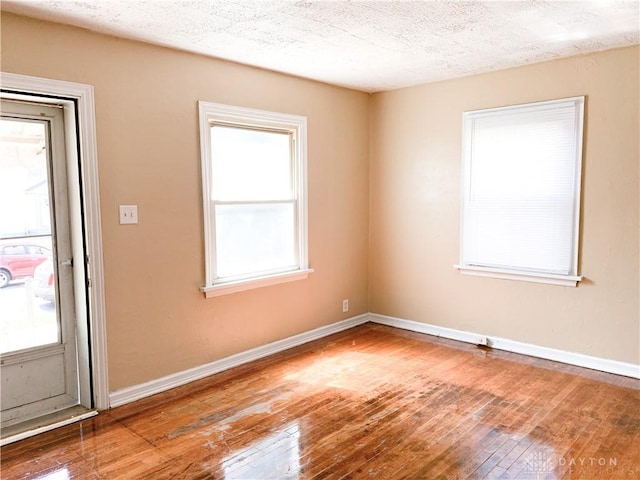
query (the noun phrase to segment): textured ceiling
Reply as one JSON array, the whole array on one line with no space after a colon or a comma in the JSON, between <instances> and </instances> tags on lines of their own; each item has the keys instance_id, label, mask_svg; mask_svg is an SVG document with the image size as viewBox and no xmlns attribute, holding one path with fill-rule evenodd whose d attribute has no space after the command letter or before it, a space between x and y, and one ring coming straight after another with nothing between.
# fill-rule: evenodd
<instances>
[{"instance_id":1,"label":"textured ceiling","mask_svg":"<svg viewBox=\"0 0 640 480\"><path fill-rule=\"evenodd\" d=\"M639 43L640 19L640 0L548 1L536 0L492 2L486 1L435 1L201 0L2 0L2 10L82 27L95 31L190 51L369 92L387 90L579 54Z\"/></svg>"}]
</instances>

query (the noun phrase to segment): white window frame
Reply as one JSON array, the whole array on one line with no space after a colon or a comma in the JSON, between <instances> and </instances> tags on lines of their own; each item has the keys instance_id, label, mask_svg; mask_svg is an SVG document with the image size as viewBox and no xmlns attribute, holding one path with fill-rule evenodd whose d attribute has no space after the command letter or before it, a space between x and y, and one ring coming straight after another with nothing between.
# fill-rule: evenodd
<instances>
[{"instance_id":1,"label":"white window frame","mask_svg":"<svg viewBox=\"0 0 640 480\"><path fill-rule=\"evenodd\" d=\"M199 289L209 298L261 287L305 279L313 270L308 267L308 218L307 195L307 118L303 116L280 113L201 101L199 101L199 114L203 195L206 284ZM263 275L237 279L218 279L216 268L216 234L214 202L211 198L212 179L211 136L211 129L213 125L264 129L291 133L293 141L292 150L293 158L292 175L296 208L296 225L297 265L294 269Z\"/></svg>"},{"instance_id":2,"label":"white window frame","mask_svg":"<svg viewBox=\"0 0 640 480\"><path fill-rule=\"evenodd\" d=\"M583 278L578 272L578 263L581 189L584 110L584 96L580 96L549 101L530 103L504 107L463 112L463 150L461 216L460 263L454 266L461 274L566 286L576 286ZM521 112L551 108L562 105L574 105L576 118L574 134L576 143L575 156L575 179L573 208L572 255L570 270L566 275L553 273L501 268L493 268L492 266L464 264L463 251L465 229L465 207L471 187L471 174L473 161L472 150L474 123L475 118L508 114L513 114L515 110Z\"/></svg>"}]
</instances>

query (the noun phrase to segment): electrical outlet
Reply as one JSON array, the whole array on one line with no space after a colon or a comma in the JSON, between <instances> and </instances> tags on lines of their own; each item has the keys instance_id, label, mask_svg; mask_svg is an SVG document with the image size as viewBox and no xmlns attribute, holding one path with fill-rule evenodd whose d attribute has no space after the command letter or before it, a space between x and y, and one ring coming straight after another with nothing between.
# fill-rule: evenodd
<instances>
[{"instance_id":1,"label":"electrical outlet","mask_svg":"<svg viewBox=\"0 0 640 480\"><path fill-rule=\"evenodd\" d=\"M348 312L349 310L349 301L348 299L344 299L342 303L342 311L344 312Z\"/></svg>"}]
</instances>

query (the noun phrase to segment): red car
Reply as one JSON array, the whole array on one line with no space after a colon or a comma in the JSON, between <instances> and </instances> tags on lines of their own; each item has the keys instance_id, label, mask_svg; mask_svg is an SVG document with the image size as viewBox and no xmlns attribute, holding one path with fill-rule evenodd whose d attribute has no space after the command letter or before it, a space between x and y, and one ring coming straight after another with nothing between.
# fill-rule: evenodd
<instances>
[{"instance_id":1,"label":"red car","mask_svg":"<svg viewBox=\"0 0 640 480\"><path fill-rule=\"evenodd\" d=\"M51 257L51 251L44 247L38 245L28 244L4 244L0 246L0 288L7 286L10 281L24 278L33 277L36 267Z\"/></svg>"}]
</instances>

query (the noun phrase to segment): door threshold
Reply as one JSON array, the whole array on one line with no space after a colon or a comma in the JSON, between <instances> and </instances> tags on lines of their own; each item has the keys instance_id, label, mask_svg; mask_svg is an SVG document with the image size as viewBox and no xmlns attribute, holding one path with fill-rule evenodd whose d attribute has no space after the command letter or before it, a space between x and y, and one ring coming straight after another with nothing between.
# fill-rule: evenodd
<instances>
[{"instance_id":1,"label":"door threshold","mask_svg":"<svg viewBox=\"0 0 640 480\"><path fill-rule=\"evenodd\" d=\"M90 410L83 406L74 406L50 414L7 427L1 429L0 437L0 447L21 440L64 426L90 418L99 414L97 410Z\"/></svg>"}]
</instances>

